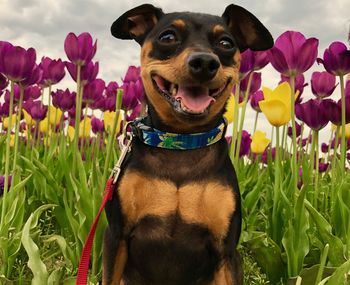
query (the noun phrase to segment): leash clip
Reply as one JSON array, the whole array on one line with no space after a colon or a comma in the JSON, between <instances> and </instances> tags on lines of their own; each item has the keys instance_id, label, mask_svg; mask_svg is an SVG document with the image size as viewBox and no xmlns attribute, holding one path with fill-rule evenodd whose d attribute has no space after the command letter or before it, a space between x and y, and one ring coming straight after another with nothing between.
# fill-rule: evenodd
<instances>
[{"instance_id":1,"label":"leash clip","mask_svg":"<svg viewBox=\"0 0 350 285\"><path fill-rule=\"evenodd\" d=\"M125 126L121 140L120 147L121 145L121 152L117 162L114 166L111 173L110 178L111 179L112 177L114 185L117 181L121 171L121 166L125 159L127 154L129 153L131 149L131 145L133 137L133 135L132 134L128 134L127 130L128 126L133 122L128 122ZM127 143L125 145L124 140L127 139Z\"/></svg>"}]
</instances>

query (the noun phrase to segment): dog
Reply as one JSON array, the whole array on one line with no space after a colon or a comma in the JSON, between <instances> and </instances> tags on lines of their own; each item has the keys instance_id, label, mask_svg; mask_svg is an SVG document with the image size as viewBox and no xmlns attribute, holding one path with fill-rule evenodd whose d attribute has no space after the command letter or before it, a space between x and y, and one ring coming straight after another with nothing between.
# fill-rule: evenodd
<instances>
[{"instance_id":1,"label":"dog","mask_svg":"<svg viewBox=\"0 0 350 285\"><path fill-rule=\"evenodd\" d=\"M240 6L228 5L221 17L207 14L182 12L164 14L161 9L149 4L145 4L127 11L111 25L111 34L118 39L134 39L141 47L141 75L145 91L148 109L147 117L133 123L133 138L131 149L123 163L121 173L115 185L113 199L108 202L105 209L108 223L104 236L103 253L103 284L148 285L243 285L243 277L240 256L236 248L241 233L241 211L239 187L234 169L228 155L228 147L225 137L226 126L223 116L233 85L238 79L241 52L249 48L253 50L265 50L272 47L273 41L271 34L255 16Z\"/></svg>"}]
</instances>

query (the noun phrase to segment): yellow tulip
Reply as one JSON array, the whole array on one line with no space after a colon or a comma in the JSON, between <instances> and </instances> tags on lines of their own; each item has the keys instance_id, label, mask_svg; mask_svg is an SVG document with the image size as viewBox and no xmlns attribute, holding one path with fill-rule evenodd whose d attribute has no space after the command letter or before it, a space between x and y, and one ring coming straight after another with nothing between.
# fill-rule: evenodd
<instances>
[{"instance_id":1,"label":"yellow tulip","mask_svg":"<svg viewBox=\"0 0 350 285\"><path fill-rule=\"evenodd\" d=\"M350 123L349 123L345 125L345 137L348 139L350 139ZM340 126L338 136L341 137L342 132L342 128Z\"/></svg>"},{"instance_id":2,"label":"yellow tulip","mask_svg":"<svg viewBox=\"0 0 350 285\"><path fill-rule=\"evenodd\" d=\"M256 154L262 154L270 143L270 140L266 137L266 133L260 131L256 131L253 135L252 138L251 147L251 151Z\"/></svg>"},{"instance_id":3,"label":"yellow tulip","mask_svg":"<svg viewBox=\"0 0 350 285\"><path fill-rule=\"evenodd\" d=\"M91 129L91 118L86 117L86 118L79 123L79 137L82 138L88 138L90 137ZM70 141L73 141L74 139L75 131L74 127L70 126L69 126L67 130L68 135L70 139Z\"/></svg>"},{"instance_id":4,"label":"yellow tulip","mask_svg":"<svg viewBox=\"0 0 350 285\"><path fill-rule=\"evenodd\" d=\"M30 127L37 124L36 123L35 121L34 121L29 113L23 109L22 108L23 115L24 113L24 117L27 127L31 128Z\"/></svg>"},{"instance_id":5,"label":"yellow tulip","mask_svg":"<svg viewBox=\"0 0 350 285\"><path fill-rule=\"evenodd\" d=\"M234 120L234 115L235 103L235 99L234 94L231 93L231 94L227 101L226 107L226 111L223 116L227 120L228 124L232 123ZM238 104L238 107L242 107L244 105L243 101L242 103Z\"/></svg>"},{"instance_id":6,"label":"yellow tulip","mask_svg":"<svg viewBox=\"0 0 350 285\"><path fill-rule=\"evenodd\" d=\"M48 128L48 119L47 117L45 118L41 121L40 120L39 127L41 133L45 133L45 134L50 132L50 128Z\"/></svg>"},{"instance_id":7,"label":"yellow tulip","mask_svg":"<svg viewBox=\"0 0 350 285\"><path fill-rule=\"evenodd\" d=\"M271 124L278 127L286 124L290 121L291 117L291 90L290 86L288 82L284 82L279 85L273 90L269 89L270 88L263 87L264 100L260 101L259 105L262 111L270 123Z\"/></svg>"},{"instance_id":8,"label":"yellow tulip","mask_svg":"<svg viewBox=\"0 0 350 285\"><path fill-rule=\"evenodd\" d=\"M14 126L15 127L16 124L17 114L13 114L11 118L11 130ZM11 117L7 117L3 119L3 127L6 129L8 129L9 125L9 118Z\"/></svg>"},{"instance_id":9,"label":"yellow tulip","mask_svg":"<svg viewBox=\"0 0 350 285\"><path fill-rule=\"evenodd\" d=\"M55 126L59 124L61 120L62 114L63 114L61 110L57 108L53 107L55 106L50 106L48 112L50 112L50 125ZM47 124L47 121L46 122Z\"/></svg>"},{"instance_id":10,"label":"yellow tulip","mask_svg":"<svg viewBox=\"0 0 350 285\"><path fill-rule=\"evenodd\" d=\"M108 112L104 112L104 117L103 119L104 123L104 127L107 132L110 132L113 126L113 122L116 115L116 112L112 112L106 111ZM120 125L122 120L122 116L121 112L119 112L119 116L118 121L117 123L115 132L118 133L119 133L120 129Z\"/></svg>"}]
</instances>

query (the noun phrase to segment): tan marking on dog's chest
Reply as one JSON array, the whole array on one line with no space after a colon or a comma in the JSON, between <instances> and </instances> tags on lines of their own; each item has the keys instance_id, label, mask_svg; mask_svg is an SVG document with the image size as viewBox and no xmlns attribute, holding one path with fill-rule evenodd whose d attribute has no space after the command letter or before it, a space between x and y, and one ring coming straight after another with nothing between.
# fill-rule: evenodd
<instances>
[{"instance_id":1,"label":"tan marking on dog's chest","mask_svg":"<svg viewBox=\"0 0 350 285\"><path fill-rule=\"evenodd\" d=\"M185 222L199 224L206 226L217 238L223 238L226 234L230 221L230 219L236 207L236 201L232 189L223 185L216 181L211 181L196 183L189 183L178 188L175 184L170 181L147 177L137 172L126 172L121 181L118 189L122 210L129 223L136 224L139 220L148 215L153 215L161 217L166 217L172 214L178 213Z\"/></svg>"}]
</instances>

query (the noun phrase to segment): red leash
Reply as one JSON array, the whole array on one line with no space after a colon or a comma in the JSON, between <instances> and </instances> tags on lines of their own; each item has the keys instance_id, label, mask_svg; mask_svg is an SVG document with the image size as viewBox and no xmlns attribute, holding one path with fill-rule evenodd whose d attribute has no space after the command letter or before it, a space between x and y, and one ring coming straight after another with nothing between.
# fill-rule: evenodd
<instances>
[{"instance_id":1,"label":"red leash","mask_svg":"<svg viewBox=\"0 0 350 285\"><path fill-rule=\"evenodd\" d=\"M77 277L76 281L76 285L87 285L88 272L90 263L90 255L93 243L94 236L96 231L96 228L102 212L104 208L106 203L112 199L113 195L113 177L108 179L105 189L104 195L99 211L93 223L87 238L84 245L78 269Z\"/></svg>"}]
</instances>

